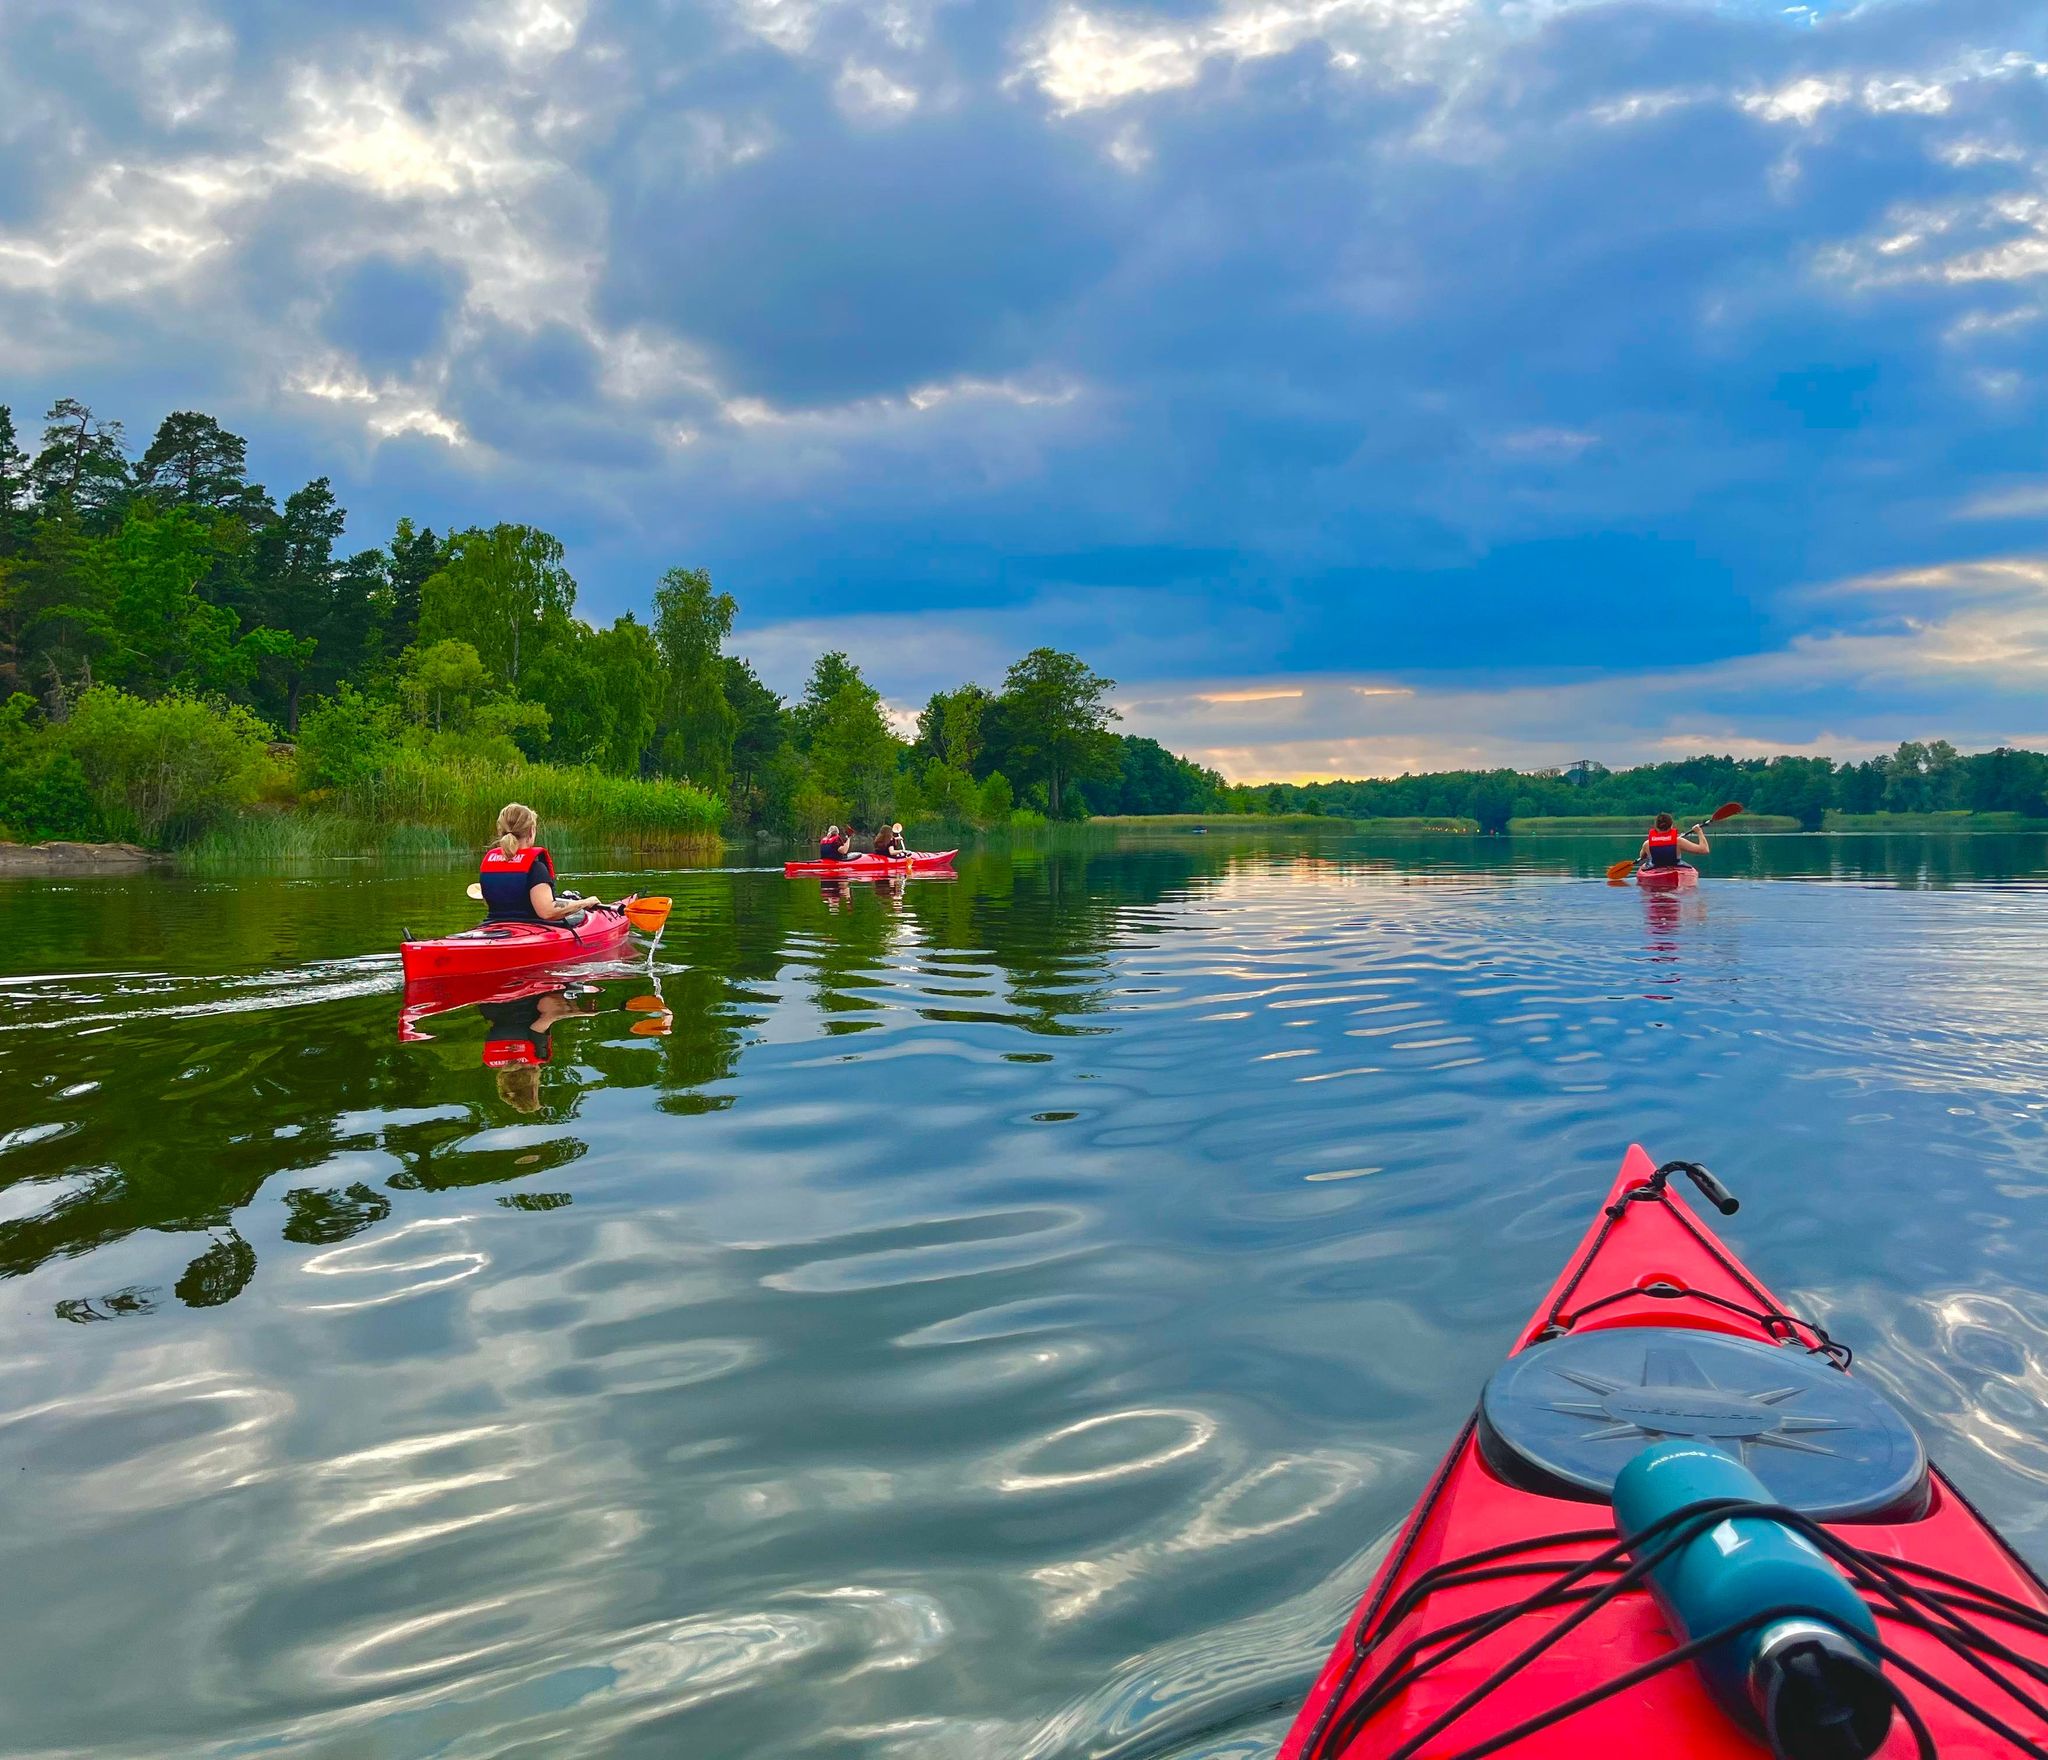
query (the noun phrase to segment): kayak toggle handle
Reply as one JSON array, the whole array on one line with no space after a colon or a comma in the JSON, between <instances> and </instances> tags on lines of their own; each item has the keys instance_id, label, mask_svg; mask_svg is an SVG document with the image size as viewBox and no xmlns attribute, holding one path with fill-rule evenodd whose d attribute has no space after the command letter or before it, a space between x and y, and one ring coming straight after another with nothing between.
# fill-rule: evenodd
<instances>
[{"instance_id":1,"label":"kayak toggle handle","mask_svg":"<svg viewBox=\"0 0 2048 1760\"><path fill-rule=\"evenodd\" d=\"M1661 1194L1674 1173L1683 1173L1691 1180L1703 1196L1723 1215L1734 1215L1740 1208L1739 1200L1701 1163L1675 1159L1657 1168L1647 1186L1648 1190Z\"/></svg>"}]
</instances>

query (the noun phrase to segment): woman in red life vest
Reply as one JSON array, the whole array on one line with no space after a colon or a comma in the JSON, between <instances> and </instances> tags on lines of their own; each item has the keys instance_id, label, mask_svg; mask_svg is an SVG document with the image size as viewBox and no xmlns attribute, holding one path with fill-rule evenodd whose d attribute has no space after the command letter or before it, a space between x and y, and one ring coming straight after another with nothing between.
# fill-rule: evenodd
<instances>
[{"instance_id":1,"label":"woman in red life vest","mask_svg":"<svg viewBox=\"0 0 2048 1760\"><path fill-rule=\"evenodd\" d=\"M589 901L573 895L557 896L556 877L548 850L537 845L538 817L531 808L514 801L502 809L497 819L498 841L484 854L479 871L479 883L487 909L487 921L578 922Z\"/></svg>"},{"instance_id":2,"label":"woman in red life vest","mask_svg":"<svg viewBox=\"0 0 2048 1760\"><path fill-rule=\"evenodd\" d=\"M1710 853L1703 826L1697 824L1686 834L1678 833L1670 813L1659 813L1638 854L1638 866L1653 869L1672 869L1680 866L1680 854L1703 855Z\"/></svg>"}]
</instances>

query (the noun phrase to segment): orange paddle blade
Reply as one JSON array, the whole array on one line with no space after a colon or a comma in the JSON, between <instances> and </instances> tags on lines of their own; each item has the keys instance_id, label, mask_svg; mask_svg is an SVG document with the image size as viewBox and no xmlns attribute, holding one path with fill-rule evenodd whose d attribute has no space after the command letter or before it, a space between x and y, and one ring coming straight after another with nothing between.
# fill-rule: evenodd
<instances>
[{"instance_id":1,"label":"orange paddle blade","mask_svg":"<svg viewBox=\"0 0 2048 1760\"><path fill-rule=\"evenodd\" d=\"M633 928L644 934L656 934L660 932L670 913L672 902L669 897L641 897L626 906L626 915Z\"/></svg>"},{"instance_id":2,"label":"orange paddle blade","mask_svg":"<svg viewBox=\"0 0 2048 1760\"><path fill-rule=\"evenodd\" d=\"M1627 877L1637 866L1636 858L1632 857L1611 865L1606 872L1607 879L1611 882L1618 882Z\"/></svg>"}]
</instances>

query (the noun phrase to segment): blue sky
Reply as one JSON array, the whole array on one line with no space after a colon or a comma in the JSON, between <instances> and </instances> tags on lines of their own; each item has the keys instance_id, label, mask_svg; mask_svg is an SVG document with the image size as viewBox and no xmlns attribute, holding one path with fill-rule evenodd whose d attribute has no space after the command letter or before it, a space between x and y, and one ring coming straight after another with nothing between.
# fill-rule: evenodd
<instances>
[{"instance_id":1,"label":"blue sky","mask_svg":"<svg viewBox=\"0 0 2048 1760\"><path fill-rule=\"evenodd\" d=\"M138 444L168 408L203 407L245 434L273 492L327 471L368 544L404 512L439 526L521 517L561 534L593 617L642 604L664 565L703 563L742 604L738 646L789 689L821 645L846 646L899 705L1051 640L1115 675L1127 724L1249 779L1719 750L1864 752L1907 736L2048 742L2048 12L2035 0L1876 0L1850 7L1668 0L1181 0L1149 7L902 0L368 0L325 14L280 0L12 0L0 13L0 393L26 428L63 393L126 419Z\"/></svg>"}]
</instances>

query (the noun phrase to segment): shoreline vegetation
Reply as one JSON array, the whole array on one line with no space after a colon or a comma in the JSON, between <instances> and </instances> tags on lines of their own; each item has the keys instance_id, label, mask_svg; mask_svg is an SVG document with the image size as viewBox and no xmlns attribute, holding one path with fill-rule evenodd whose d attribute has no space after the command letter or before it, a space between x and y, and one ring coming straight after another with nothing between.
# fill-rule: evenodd
<instances>
[{"instance_id":1,"label":"shoreline vegetation","mask_svg":"<svg viewBox=\"0 0 2048 1760\"><path fill-rule=\"evenodd\" d=\"M469 839L457 828L386 824L330 812L251 811L213 827L203 838L174 852L146 849L129 842L0 842L0 877L142 871L169 865L188 871L275 868L327 861L379 861L466 865L475 856ZM1320 832L1342 837L1476 837L1482 834L1473 819L1341 819L1324 814L1222 814L1094 815L1083 821L1030 823L976 833L981 843L1037 842L1046 834L1269 835L1275 832ZM1715 828L1717 839L1857 835L1954 836L2048 834L2048 819L1962 810L1935 813L1828 814L1822 826L1810 832L1786 815L1746 815ZM621 855L674 857L683 865L709 865L734 846L731 839L702 831L669 836L607 831L567 829L553 845L567 859L588 861ZM1538 840L1553 837L1627 837L1641 830L1639 820L1604 814L1511 820L1502 836Z\"/></svg>"},{"instance_id":2,"label":"shoreline vegetation","mask_svg":"<svg viewBox=\"0 0 2048 1760\"><path fill-rule=\"evenodd\" d=\"M0 842L130 843L207 864L372 854L471 855L508 799L526 800L562 852L701 850L728 836L804 847L831 821L870 829L898 820L921 840L1024 835L1069 821L1185 832L1327 823L1392 834L1635 833L1659 810L1688 820L1740 799L1750 814L1726 829L2006 830L2048 822L2048 755L2004 748L1968 756L1938 739L1855 764L1818 757L1699 757L1626 769L1474 770L1373 779L1244 785L1115 726L1114 683L1078 656L1039 646L1009 666L998 686L971 681L930 695L909 734L845 652L819 654L797 699L786 702L728 647L739 606L702 570L677 565L650 584L644 621L631 610L601 628L577 614L578 585L555 536L516 522L440 533L401 518L385 545L343 554L344 513L324 476L277 500L250 478L245 442L199 411L174 411L134 457L121 426L68 397L51 405L33 455L0 403Z\"/></svg>"}]
</instances>

